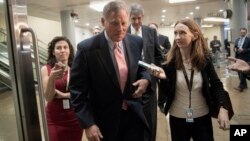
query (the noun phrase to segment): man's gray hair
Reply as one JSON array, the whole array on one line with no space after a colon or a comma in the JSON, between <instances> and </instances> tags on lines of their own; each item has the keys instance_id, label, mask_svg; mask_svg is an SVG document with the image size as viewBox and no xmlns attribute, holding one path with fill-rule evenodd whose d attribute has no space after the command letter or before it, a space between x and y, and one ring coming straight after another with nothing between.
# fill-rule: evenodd
<instances>
[{"instance_id":1,"label":"man's gray hair","mask_svg":"<svg viewBox=\"0 0 250 141\"><path fill-rule=\"evenodd\" d=\"M122 9L126 11L128 14L128 11L126 3L123 1L112 1L110 2L106 5L105 6L103 10L103 17L106 18L107 18L110 13L112 12L116 12Z\"/></svg>"},{"instance_id":2,"label":"man's gray hair","mask_svg":"<svg viewBox=\"0 0 250 141\"><path fill-rule=\"evenodd\" d=\"M142 6L139 4L135 3L131 5L130 10L130 15L133 14L140 14L144 15L144 10Z\"/></svg>"}]
</instances>

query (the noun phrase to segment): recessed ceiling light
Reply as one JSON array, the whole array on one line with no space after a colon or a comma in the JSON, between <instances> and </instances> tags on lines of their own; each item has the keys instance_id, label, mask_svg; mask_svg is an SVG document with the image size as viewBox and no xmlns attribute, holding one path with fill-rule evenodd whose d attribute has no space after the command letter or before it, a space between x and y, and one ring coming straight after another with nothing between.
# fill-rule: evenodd
<instances>
[{"instance_id":1,"label":"recessed ceiling light","mask_svg":"<svg viewBox=\"0 0 250 141\"><path fill-rule=\"evenodd\" d=\"M165 18L165 15L160 16L163 18Z\"/></svg>"},{"instance_id":2,"label":"recessed ceiling light","mask_svg":"<svg viewBox=\"0 0 250 141\"><path fill-rule=\"evenodd\" d=\"M164 9L163 8L162 13L165 13L167 11Z\"/></svg>"},{"instance_id":3,"label":"recessed ceiling light","mask_svg":"<svg viewBox=\"0 0 250 141\"><path fill-rule=\"evenodd\" d=\"M201 8L198 6L196 6L195 9L198 10Z\"/></svg>"},{"instance_id":4,"label":"recessed ceiling light","mask_svg":"<svg viewBox=\"0 0 250 141\"><path fill-rule=\"evenodd\" d=\"M220 8L219 12L223 12L225 10L221 9Z\"/></svg>"},{"instance_id":5,"label":"recessed ceiling light","mask_svg":"<svg viewBox=\"0 0 250 141\"><path fill-rule=\"evenodd\" d=\"M87 23L84 25L88 26L91 24Z\"/></svg>"},{"instance_id":6,"label":"recessed ceiling light","mask_svg":"<svg viewBox=\"0 0 250 141\"><path fill-rule=\"evenodd\" d=\"M189 17L184 17L187 19L189 19Z\"/></svg>"},{"instance_id":7,"label":"recessed ceiling light","mask_svg":"<svg viewBox=\"0 0 250 141\"><path fill-rule=\"evenodd\" d=\"M197 1L195 0L169 0L169 3L179 3L188 2Z\"/></svg>"},{"instance_id":8,"label":"recessed ceiling light","mask_svg":"<svg viewBox=\"0 0 250 141\"><path fill-rule=\"evenodd\" d=\"M217 22L229 22L229 19L222 18L218 17L207 17L203 19L204 21Z\"/></svg>"},{"instance_id":9,"label":"recessed ceiling light","mask_svg":"<svg viewBox=\"0 0 250 141\"><path fill-rule=\"evenodd\" d=\"M162 22L166 21L164 20L166 19L161 19Z\"/></svg>"},{"instance_id":10,"label":"recessed ceiling light","mask_svg":"<svg viewBox=\"0 0 250 141\"><path fill-rule=\"evenodd\" d=\"M191 12L188 14L192 15L195 13Z\"/></svg>"},{"instance_id":11,"label":"recessed ceiling light","mask_svg":"<svg viewBox=\"0 0 250 141\"><path fill-rule=\"evenodd\" d=\"M213 27L213 24L204 24L200 27Z\"/></svg>"},{"instance_id":12,"label":"recessed ceiling light","mask_svg":"<svg viewBox=\"0 0 250 141\"><path fill-rule=\"evenodd\" d=\"M97 1L94 0L90 1L89 7L99 12L102 12L105 5L111 1L112 0L105 0L99 1L101 0Z\"/></svg>"}]
</instances>

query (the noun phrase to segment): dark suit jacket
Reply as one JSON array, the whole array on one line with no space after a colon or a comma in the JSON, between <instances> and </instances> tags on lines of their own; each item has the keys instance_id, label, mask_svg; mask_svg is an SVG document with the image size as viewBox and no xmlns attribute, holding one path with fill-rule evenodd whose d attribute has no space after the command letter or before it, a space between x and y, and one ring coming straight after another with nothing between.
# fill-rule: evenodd
<instances>
[{"instance_id":1,"label":"dark suit jacket","mask_svg":"<svg viewBox=\"0 0 250 141\"><path fill-rule=\"evenodd\" d=\"M123 94L121 91L113 62L109 50L108 44L103 32L98 35L83 41L78 44L78 49L72 65L70 83L69 85L71 94L72 104L82 127L87 128L94 124L98 125L105 139L110 141L114 141L117 133L119 130L119 124L121 117L121 108L123 99L128 100L128 105L141 119L147 127L147 123L143 111L140 99L133 99L132 96L133 91L132 84L135 81L142 78L150 80L150 74L143 68L139 67L137 63L141 58L142 41L141 38L127 34L123 41L126 54L128 69L128 79Z\"/></svg>"},{"instance_id":2,"label":"dark suit jacket","mask_svg":"<svg viewBox=\"0 0 250 141\"><path fill-rule=\"evenodd\" d=\"M143 48L143 53L145 58L144 61L150 64L153 63L157 65L157 66L161 66L162 61L163 63L163 58L162 54L163 54L160 48L160 46L159 44L156 30L147 26L143 25L142 26L142 30ZM156 88L156 80L153 76L152 79L152 88L155 92ZM131 34L131 25L130 25L127 32Z\"/></svg>"},{"instance_id":3,"label":"dark suit jacket","mask_svg":"<svg viewBox=\"0 0 250 141\"><path fill-rule=\"evenodd\" d=\"M247 62L250 62L250 38L248 37L246 37L244 41L243 46L242 45L243 52L239 53L238 51L239 47L238 48L238 43L240 39L241 38L236 39L235 44L234 48L235 46L236 55L235 53L236 57L237 58L241 59Z\"/></svg>"},{"instance_id":4,"label":"dark suit jacket","mask_svg":"<svg viewBox=\"0 0 250 141\"><path fill-rule=\"evenodd\" d=\"M222 105L225 109L230 110L232 109L231 101L227 101L226 97L224 94L225 90L224 92L223 84L220 80L218 76L210 59L209 58L205 67L201 72L202 77L203 81L202 88L202 93L204 97L205 98L210 111L210 114L212 114L213 106L212 108L213 103L217 103L217 111ZM162 67L167 75L168 79L166 80L161 80L159 85L159 89L161 89L161 92L165 94L167 98L166 97L166 102L164 111L167 116L167 114L173 101L175 97L176 89L176 78L177 80L176 69L174 63L170 64ZM216 101L212 100L212 95L210 95L209 86L210 84L213 88L214 95L216 96Z\"/></svg>"},{"instance_id":5,"label":"dark suit jacket","mask_svg":"<svg viewBox=\"0 0 250 141\"><path fill-rule=\"evenodd\" d=\"M158 35L159 43L163 48L164 46L164 54L168 52L168 51L171 47L171 45L169 41L169 38L166 36L160 34Z\"/></svg>"},{"instance_id":6,"label":"dark suit jacket","mask_svg":"<svg viewBox=\"0 0 250 141\"><path fill-rule=\"evenodd\" d=\"M216 52L214 51L219 50L220 52L221 42L218 40L213 40L210 42L210 46L212 50L212 52ZM220 45L218 47L214 46L216 45Z\"/></svg>"}]
</instances>

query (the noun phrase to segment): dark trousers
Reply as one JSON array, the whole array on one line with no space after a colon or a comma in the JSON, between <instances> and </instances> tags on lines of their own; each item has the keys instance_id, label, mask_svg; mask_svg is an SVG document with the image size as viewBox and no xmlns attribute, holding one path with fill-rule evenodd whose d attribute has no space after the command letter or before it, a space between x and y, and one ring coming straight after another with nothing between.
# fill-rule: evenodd
<instances>
[{"instance_id":1,"label":"dark trousers","mask_svg":"<svg viewBox=\"0 0 250 141\"><path fill-rule=\"evenodd\" d=\"M144 113L149 125L149 131L147 130L145 130L145 141L156 141L156 137L157 121L157 98L155 93L153 94L149 94L147 98L143 97L144 98L146 98L142 101L145 102L143 106Z\"/></svg>"},{"instance_id":2,"label":"dark trousers","mask_svg":"<svg viewBox=\"0 0 250 141\"><path fill-rule=\"evenodd\" d=\"M166 94L162 89L162 88L166 87L165 82L164 85L160 86L162 83L161 84L159 79L158 83L158 87L159 85L158 90L158 98L157 102L160 109L163 114L164 112L164 106L166 102L167 97Z\"/></svg>"},{"instance_id":3,"label":"dark trousers","mask_svg":"<svg viewBox=\"0 0 250 141\"><path fill-rule=\"evenodd\" d=\"M240 72L238 73L240 81L239 88L243 88L241 89L247 88L247 86L246 77L244 73Z\"/></svg>"},{"instance_id":4,"label":"dark trousers","mask_svg":"<svg viewBox=\"0 0 250 141\"><path fill-rule=\"evenodd\" d=\"M206 116L195 118L193 123L187 123L185 118L178 118L171 116L170 117L170 125L172 141L190 141L190 140L192 137L193 141L214 141L213 137L213 133L211 117L207 115Z\"/></svg>"},{"instance_id":5,"label":"dark trousers","mask_svg":"<svg viewBox=\"0 0 250 141\"><path fill-rule=\"evenodd\" d=\"M117 139L117 141L144 141L144 131L146 127L140 118L130 109L129 109L126 111L122 110L122 116L120 124L120 127Z\"/></svg>"}]
</instances>

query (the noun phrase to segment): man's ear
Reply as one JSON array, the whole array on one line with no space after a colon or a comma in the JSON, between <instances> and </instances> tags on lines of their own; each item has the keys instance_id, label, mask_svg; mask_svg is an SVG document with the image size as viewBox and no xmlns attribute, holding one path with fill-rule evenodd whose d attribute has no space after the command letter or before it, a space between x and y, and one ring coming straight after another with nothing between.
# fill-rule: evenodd
<instances>
[{"instance_id":1,"label":"man's ear","mask_svg":"<svg viewBox=\"0 0 250 141\"><path fill-rule=\"evenodd\" d=\"M105 20L102 16L101 20L102 26L104 26Z\"/></svg>"}]
</instances>

